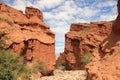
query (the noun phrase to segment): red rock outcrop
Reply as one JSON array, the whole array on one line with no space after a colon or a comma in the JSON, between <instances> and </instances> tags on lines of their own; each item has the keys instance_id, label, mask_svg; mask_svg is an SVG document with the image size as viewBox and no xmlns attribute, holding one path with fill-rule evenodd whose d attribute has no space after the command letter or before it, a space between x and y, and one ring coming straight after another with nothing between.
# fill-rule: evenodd
<instances>
[{"instance_id":1,"label":"red rock outcrop","mask_svg":"<svg viewBox=\"0 0 120 80\"><path fill-rule=\"evenodd\" d=\"M120 0L118 0L118 15L112 26L112 30L110 35L103 40L102 41L100 44L99 48L97 49L96 50L93 54L93 56L91 62L91 63L86 66L88 73L88 80L119 80L120 78L120 62L119 64L120 60L120 23L119 25L120 21Z\"/></svg>"},{"instance_id":2,"label":"red rock outcrop","mask_svg":"<svg viewBox=\"0 0 120 80\"><path fill-rule=\"evenodd\" d=\"M58 60L60 63L62 58L61 57L63 57L64 54L65 58L63 58L65 60L66 64L66 68L72 70L80 69L84 69L85 68L85 64L84 66L83 62L81 62L81 58L85 56L86 54L90 53L94 53L96 49L98 49L100 43L110 34L111 30L112 22L91 22L90 24L84 23L76 23L78 24L73 23L70 28L70 30L65 36L65 48L64 52L58 59Z\"/></svg>"},{"instance_id":3,"label":"red rock outcrop","mask_svg":"<svg viewBox=\"0 0 120 80\"><path fill-rule=\"evenodd\" d=\"M27 7L25 11L25 14L27 18L31 18L35 16L41 20L43 21L43 16L42 12L38 9L31 7Z\"/></svg>"},{"instance_id":4,"label":"red rock outcrop","mask_svg":"<svg viewBox=\"0 0 120 80\"><path fill-rule=\"evenodd\" d=\"M6 46L3 47L6 49L11 49L15 52L25 56L25 60L24 58L25 63L29 66L31 66L35 63L39 61L40 61L44 62L47 67L47 71L50 72L54 70L55 60L55 42L54 33L50 31L49 26L46 25L43 21L43 15L41 11L35 8L31 7L27 7L24 15L22 12L23 11L19 11L6 5L7 4L0 3L0 32L1 32L6 36L10 38L6 40ZM2 37L0 38L1 40L2 38Z\"/></svg>"}]
</instances>

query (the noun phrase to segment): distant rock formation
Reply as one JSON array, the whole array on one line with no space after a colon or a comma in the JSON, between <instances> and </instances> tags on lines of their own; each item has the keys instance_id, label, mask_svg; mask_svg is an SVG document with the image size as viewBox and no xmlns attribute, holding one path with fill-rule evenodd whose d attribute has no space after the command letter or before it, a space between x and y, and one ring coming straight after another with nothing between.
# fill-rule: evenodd
<instances>
[{"instance_id":1,"label":"distant rock formation","mask_svg":"<svg viewBox=\"0 0 120 80\"><path fill-rule=\"evenodd\" d=\"M27 65L27 66L31 66L35 63L40 61L44 62L47 67L48 74L52 72L54 70L55 60L55 37L54 33L50 30L48 25L46 25L43 21L43 15L41 11L35 8L31 7L26 7L25 14L22 13L22 11L17 10L6 5L7 4L0 3L0 32L4 33L5 36L9 37L9 39L5 41L7 45L6 46L2 46L6 49L12 49L13 51L22 55L25 56L24 60ZM2 40L2 37L1 38Z\"/></svg>"}]
</instances>

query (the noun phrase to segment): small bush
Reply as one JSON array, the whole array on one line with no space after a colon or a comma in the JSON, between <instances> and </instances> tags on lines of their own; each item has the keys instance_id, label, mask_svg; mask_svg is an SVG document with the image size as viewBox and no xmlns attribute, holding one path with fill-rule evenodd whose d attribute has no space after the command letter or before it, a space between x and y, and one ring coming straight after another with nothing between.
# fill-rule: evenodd
<instances>
[{"instance_id":1,"label":"small bush","mask_svg":"<svg viewBox=\"0 0 120 80\"><path fill-rule=\"evenodd\" d=\"M7 40L11 39L9 38L11 37L5 36L3 32L0 32L0 49L6 46L7 46L6 41Z\"/></svg>"},{"instance_id":2,"label":"small bush","mask_svg":"<svg viewBox=\"0 0 120 80\"><path fill-rule=\"evenodd\" d=\"M11 51L7 50L9 51L1 50L0 51L0 80L17 80L19 76L20 77L24 79L22 80L27 80L23 78L27 78L22 76L24 75L22 74L25 74L29 72L26 68L25 65L21 64L20 64L19 60L19 56L15 55L14 56L11 52L10 54ZM29 74L26 75L29 76Z\"/></svg>"},{"instance_id":3,"label":"small bush","mask_svg":"<svg viewBox=\"0 0 120 80\"><path fill-rule=\"evenodd\" d=\"M0 80L16 80L20 77L22 80L26 80L30 77L31 73L30 75L30 70L28 70L25 66L25 65L20 63L20 56L16 55L10 50L5 50L2 48L0 48ZM5 46L6 45L5 41L0 39L0 47L3 46ZM8 38L4 36L0 36L0 38L3 37L6 39Z\"/></svg>"},{"instance_id":4,"label":"small bush","mask_svg":"<svg viewBox=\"0 0 120 80\"><path fill-rule=\"evenodd\" d=\"M23 66L23 69L21 73L20 74L20 78L23 80L30 80L30 78L33 73L31 69L27 69L27 68Z\"/></svg>"},{"instance_id":5,"label":"small bush","mask_svg":"<svg viewBox=\"0 0 120 80\"><path fill-rule=\"evenodd\" d=\"M6 41L5 43L5 41L1 39L0 42L0 46L5 46Z\"/></svg>"},{"instance_id":6,"label":"small bush","mask_svg":"<svg viewBox=\"0 0 120 80\"><path fill-rule=\"evenodd\" d=\"M61 63L57 63L56 61L55 67L56 69L65 70L66 70L66 62Z\"/></svg>"},{"instance_id":7,"label":"small bush","mask_svg":"<svg viewBox=\"0 0 120 80\"><path fill-rule=\"evenodd\" d=\"M39 72L43 74L41 75L47 75L47 68L46 64L42 61L38 61L40 62L34 64L32 68L32 72L34 73Z\"/></svg>"},{"instance_id":8,"label":"small bush","mask_svg":"<svg viewBox=\"0 0 120 80\"><path fill-rule=\"evenodd\" d=\"M13 21L5 18L0 18L0 22L4 21L5 22L6 22L10 25L12 26L14 23Z\"/></svg>"},{"instance_id":9,"label":"small bush","mask_svg":"<svg viewBox=\"0 0 120 80\"><path fill-rule=\"evenodd\" d=\"M91 55L92 57L92 52L89 52L81 58L81 62L85 65L89 63L90 61Z\"/></svg>"}]
</instances>

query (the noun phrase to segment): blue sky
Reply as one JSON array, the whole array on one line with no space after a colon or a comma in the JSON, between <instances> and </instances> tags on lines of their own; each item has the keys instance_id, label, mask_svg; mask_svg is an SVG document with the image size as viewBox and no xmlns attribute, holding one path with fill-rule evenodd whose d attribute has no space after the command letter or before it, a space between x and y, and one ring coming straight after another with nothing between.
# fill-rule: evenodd
<instances>
[{"instance_id":1,"label":"blue sky","mask_svg":"<svg viewBox=\"0 0 120 80\"><path fill-rule=\"evenodd\" d=\"M64 36L69 30L71 22L72 23L82 23L86 22L88 23L92 21L110 21L115 19L117 15L117 0L1 0L4 2L15 8L23 11L24 12L26 6L31 6L35 7L39 9L43 12L44 18L44 22L49 25L52 31L55 32L56 36L56 55L59 55L59 53L64 51L64 46L65 40Z\"/></svg>"}]
</instances>

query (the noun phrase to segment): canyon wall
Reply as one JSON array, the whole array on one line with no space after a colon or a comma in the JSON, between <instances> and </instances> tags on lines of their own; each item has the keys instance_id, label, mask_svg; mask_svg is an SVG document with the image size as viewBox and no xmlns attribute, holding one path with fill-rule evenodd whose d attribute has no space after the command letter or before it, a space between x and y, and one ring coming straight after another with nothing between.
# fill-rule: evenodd
<instances>
[{"instance_id":1,"label":"canyon wall","mask_svg":"<svg viewBox=\"0 0 120 80\"><path fill-rule=\"evenodd\" d=\"M91 22L90 24L80 23L76 23L78 24L73 23L70 28L70 30L65 36L65 49L64 51L58 59L59 62L64 62L60 59L63 59L66 63L66 69L72 70L85 69L87 70L88 74L87 80L119 80L120 78L120 63L119 65L120 59L120 22L120 0L118 0L118 15L115 21L105 22ZM81 59L82 58L89 53L93 54L92 55L90 58L90 63L86 65L84 65Z\"/></svg>"},{"instance_id":2,"label":"canyon wall","mask_svg":"<svg viewBox=\"0 0 120 80\"><path fill-rule=\"evenodd\" d=\"M7 5L3 3L0 3L0 32L2 33L2 37L1 35L0 39L4 39L3 38L6 37L10 39L5 39L4 38L6 44L5 46L1 46L5 49L11 49L15 52L18 53L24 57L24 62L26 65L31 67L32 66L37 62L43 62L46 66L46 68L48 72L48 74L52 72L54 70L55 60L55 37L54 33L50 30L48 25L46 25L43 21L43 15L41 11L35 8L31 7L26 7L25 14L21 13L23 12L10 7Z\"/></svg>"},{"instance_id":3,"label":"canyon wall","mask_svg":"<svg viewBox=\"0 0 120 80\"><path fill-rule=\"evenodd\" d=\"M86 68L88 72L88 80L119 80L120 78L120 63L119 65L120 59L120 49L119 51L120 47L120 0L118 0L118 15L112 26L112 30L110 34L103 40L102 41L99 46L98 50L97 50L94 52L92 57L91 60L90 64L87 65Z\"/></svg>"},{"instance_id":4,"label":"canyon wall","mask_svg":"<svg viewBox=\"0 0 120 80\"><path fill-rule=\"evenodd\" d=\"M110 34L111 30L112 22L90 22L92 23L87 24L89 23L75 23L71 24L70 30L65 36L65 47L64 54L63 52L59 58L58 57L58 62L62 63L64 61L61 61L61 59L63 60L63 58L66 64L66 69L72 70L85 69L85 64L80 60L86 55L92 53L94 53L96 49L98 49L100 43Z\"/></svg>"}]
</instances>

